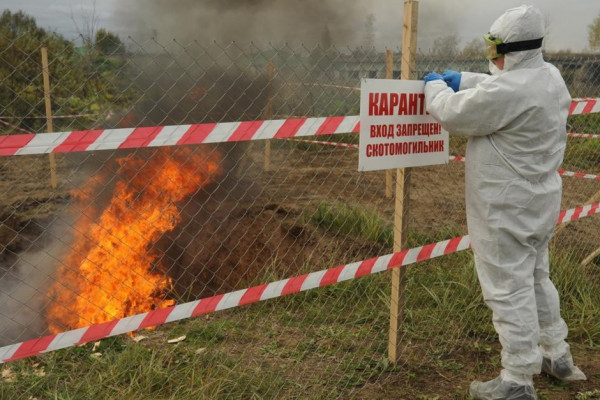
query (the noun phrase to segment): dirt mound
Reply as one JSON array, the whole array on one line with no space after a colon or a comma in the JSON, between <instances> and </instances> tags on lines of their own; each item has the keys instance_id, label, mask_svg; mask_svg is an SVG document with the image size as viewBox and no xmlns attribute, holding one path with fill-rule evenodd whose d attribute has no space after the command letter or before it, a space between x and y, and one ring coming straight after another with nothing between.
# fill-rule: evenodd
<instances>
[{"instance_id":1,"label":"dirt mound","mask_svg":"<svg viewBox=\"0 0 600 400\"><path fill-rule=\"evenodd\" d=\"M373 252L378 245L367 241L354 239L354 245L348 246L349 237L339 237L300 222L300 212L296 207L274 204L227 210L222 209L211 214L203 212L163 238L158 245L165 255L161 262L173 280L175 292L186 300L200 298L306 273L309 266L311 271L332 267L336 261L352 259L356 260ZM352 254L343 249L350 249Z\"/></svg>"}]
</instances>

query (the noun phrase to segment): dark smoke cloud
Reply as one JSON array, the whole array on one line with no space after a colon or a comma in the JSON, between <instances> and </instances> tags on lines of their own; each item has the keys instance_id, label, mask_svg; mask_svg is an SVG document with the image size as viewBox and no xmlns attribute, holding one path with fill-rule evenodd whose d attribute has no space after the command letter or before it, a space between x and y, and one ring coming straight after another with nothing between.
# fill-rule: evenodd
<instances>
[{"instance_id":1,"label":"dark smoke cloud","mask_svg":"<svg viewBox=\"0 0 600 400\"><path fill-rule=\"evenodd\" d=\"M196 40L202 43L215 41L222 42L236 41L241 42L254 41L261 44L286 42L291 43L319 43L328 30L332 41L337 44L353 44L359 41L365 25L368 9L363 3L359 8L359 0L179 0L175 1L153 0L122 1L115 15L121 19L120 23L130 27L135 31L133 36L143 38L156 37L161 43L172 39L187 41Z\"/></svg>"}]
</instances>

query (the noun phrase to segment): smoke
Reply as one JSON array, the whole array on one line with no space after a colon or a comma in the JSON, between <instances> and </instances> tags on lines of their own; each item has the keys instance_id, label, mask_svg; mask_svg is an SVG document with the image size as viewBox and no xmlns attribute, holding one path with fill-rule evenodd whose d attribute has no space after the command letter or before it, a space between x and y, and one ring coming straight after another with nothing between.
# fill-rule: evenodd
<instances>
[{"instance_id":1,"label":"smoke","mask_svg":"<svg viewBox=\"0 0 600 400\"><path fill-rule=\"evenodd\" d=\"M119 25L132 27L132 37L146 39L152 37L165 44L174 38L185 43L195 40L204 45L215 40L220 43L255 41L258 45L288 43L293 46L303 43L311 48L317 44L333 44L339 47L367 45L369 35L374 36L376 48L401 48L404 1L390 0L372 0L368 2L355 0L184 0L173 2L158 0L134 0L135 6L131 8L131 2L120 2L115 15L120 16ZM486 32L492 20L484 20L468 11L476 7L476 0L450 0L445 2L419 2L419 30L418 47L423 50L428 50L436 39L454 35L464 43ZM457 18L458 9L470 16L468 27L464 26L464 18ZM367 21L370 15L374 16L374 32L368 32Z\"/></svg>"},{"instance_id":2,"label":"smoke","mask_svg":"<svg viewBox=\"0 0 600 400\"><path fill-rule=\"evenodd\" d=\"M45 302L44 296L45 288L51 281L49 277L53 271L55 262L43 251L31 253L24 253L20 258L20 262L11 269L5 272L0 280L0 303L2 307L0 314L0 347L21 340L26 340L44 333L45 324L42 315Z\"/></svg>"},{"instance_id":3,"label":"smoke","mask_svg":"<svg viewBox=\"0 0 600 400\"><path fill-rule=\"evenodd\" d=\"M144 38L155 37L162 43L174 38L185 42L195 40L201 43L216 41L220 42L241 41L245 42L252 41L259 43L296 43L303 42L312 44L320 42L328 30L333 43L338 44L350 44L360 40L368 12L368 5L362 4L360 8L358 0L183 0L168 2L161 0L136 0L128 2L120 2L115 13L115 18L121 18L120 25L126 24L132 28L135 33L131 36Z\"/></svg>"},{"instance_id":4,"label":"smoke","mask_svg":"<svg viewBox=\"0 0 600 400\"><path fill-rule=\"evenodd\" d=\"M399 0L373 0L369 1L345 0L184 0L169 2L158 0L135 0L128 2L119 2L114 14L116 26L127 27L134 39L147 39L153 37L161 43L176 39L185 43L194 40L204 44L215 40L220 43L235 41L243 43L253 41L262 45L269 43L281 44L285 42L295 46L301 43L311 46L322 43L329 34L332 43L339 47L366 45L368 36L373 34L377 49L401 47L404 2ZM474 0L450 0L443 2L419 2L419 30L418 48L429 49L435 39L454 33L465 43L485 32L494 18L482 18L477 11L481 6ZM370 15L374 16L374 32L368 32L367 21ZM494 6L499 14L506 6L501 4Z\"/></svg>"},{"instance_id":5,"label":"smoke","mask_svg":"<svg viewBox=\"0 0 600 400\"><path fill-rule=\"evenodd\" d=\"M54 275L57 266L63 258L70 236L70 224L72 223L66 215L56 219L51 229L41 234L37 239L38 245L27 251L20 252L17 259L4 260L0 265L0 347L41 336L48 333L44 316L47 299L47 288L56 279Z\"/></svg>"}]
</instances>

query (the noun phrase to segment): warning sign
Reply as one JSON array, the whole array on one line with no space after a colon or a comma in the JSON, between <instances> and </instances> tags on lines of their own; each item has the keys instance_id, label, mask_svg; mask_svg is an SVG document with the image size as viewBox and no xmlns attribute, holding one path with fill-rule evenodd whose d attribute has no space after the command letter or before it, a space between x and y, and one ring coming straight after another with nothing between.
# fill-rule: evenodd
<instances>
[{"instance_id":1,"label":"warning sign","mask_svg":"<svg viewBox=\"0 0 600 400\"><path fill-rule=\"evenodd\" d=\"M411 80L363 79L361 84L359 171L367 171L430 165L447 163L449 158L449 134L425 111L424 82Z\"/></svg>"}]
</instances>

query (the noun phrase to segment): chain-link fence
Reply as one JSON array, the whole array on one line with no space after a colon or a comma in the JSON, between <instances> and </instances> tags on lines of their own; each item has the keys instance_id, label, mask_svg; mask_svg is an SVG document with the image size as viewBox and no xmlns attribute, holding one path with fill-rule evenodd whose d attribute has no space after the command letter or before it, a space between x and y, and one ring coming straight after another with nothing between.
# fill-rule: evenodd
<instances>
[{"instance_id":1,"label":"chain-link fence","mask_svg":"<svg viewBox=\"0 0 600 400\"><path fill-rule=\"evenodd\" d=\"M385 78L385 53L361 49L190 43L128 42L102 48L78 48L58 40L39 41L9 36L0 37L0 117L6 157L0 158L0 334L2 347L36 338L21 355L51 349L56 334L96 325L87 337L72 333L73 344L107 336L112 329L126 323L161 326L4 365L2 398L353 398L464 398L472 378L494 376L499 368L499 348L489 312L482 301L470 250L417 263L407 267L399 362L391 365L387 360L391 289L389 273L375 274L312 290L220 312L219 300L245 302L238 290L258 287L248 301L264 299L263 284L291 278L392 253L394 201L386 192L386 172L358 172L356 126L335 134L346 122L333 118L359 115L360 78ZM598 386L600 325L600 235L597 215L559 225L551 246L554 280L558 286L576 360L591 380L556 393L556 382L536 380L536 387L549 398L569 398ZM464 166L457 160L445 165L415 168L411 175L407 248L413 248L465 235ZM569 132L598 135L569 139L564 166L563 210L600 201L600 118L591 99L584 114L569 116ZM560 69L574 98L600 97L600 55L546 54ZM417 58L417 75L448 68L485 72L488 66L481 58L444 58L421 54ZM125 318L186 303L212 311L199 318L156 314L148 321ZM47 135L49 119L62 147L56 155L57 186L52 188L47 148L55 149L59 142L44 143L28 153L23 147ZM263 140L246 140L267 126L285 127L313 136ZM44 92L40 48L49 48L50 94ZM209 143L223 123L266 120L262 125L240 124L222 131L226 138ZM451 155L464 156L466 140L451 137ZM399 77L400 54L394 51L394 78ZM309 279L301 280L294 293L310 286ZM3 359L19 358L6 349ZM306 117L317 125L299 125ZM44 106L49 96L51 111Z\"/></svg>"}]
</instances>

